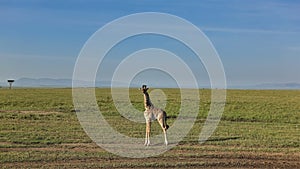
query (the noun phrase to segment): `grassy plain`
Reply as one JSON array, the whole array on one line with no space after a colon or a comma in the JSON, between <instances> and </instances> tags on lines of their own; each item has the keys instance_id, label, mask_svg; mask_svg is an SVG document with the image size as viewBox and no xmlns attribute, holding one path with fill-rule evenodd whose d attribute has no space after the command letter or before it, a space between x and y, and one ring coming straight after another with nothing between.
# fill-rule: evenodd
<instances>
[{"instance_id":1,"label":"grassy plain","mask_svg":"<svg viewBox=\"0 0 300 169\"><path fill-rule=\"evenodd\" d=\"M141 159L135 159L120 157L107 152L96 145L85 133L78 122L72 101L72 89L22 88L9 90L2 87L0 91L0 168L55 168L59 167L74 168L150 168L158 167L165 168L294 168L300 167L300 90L228 90L225 110L217 129L205 144L198 144L199 134L208 112L210 104L210 90L200 90L200 106L197 120L189 134L175 147L160 156ZM107 120L120 132L133 137L144 137L145 124L139 124L124 120L116 110L109 89L96 89L97 102L101 111ZM169 117L168 121L171 125L176 120L180 107L180 94L178 89L162 89L167 99L166 111ZM143 97L137 89L130 89L130 100L135 108L143 111ZM154 135L162 132L158 125L154 122L152 131Z\"/></svg>"}]
</instances>

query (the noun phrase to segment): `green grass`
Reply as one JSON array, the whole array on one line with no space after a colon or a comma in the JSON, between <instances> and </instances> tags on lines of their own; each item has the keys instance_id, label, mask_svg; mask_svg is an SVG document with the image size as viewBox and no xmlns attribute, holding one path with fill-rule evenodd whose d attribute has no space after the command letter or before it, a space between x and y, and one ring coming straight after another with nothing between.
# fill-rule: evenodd
<instances>
[{"instance_id":1,"label":"green grass","mask_svg":"<svg viewBox=\"0 0 300 169\"><path fill-rule=\"evenodd\" d=\"M0 92L0 163L27 162L50 162L91 159L121 160L116 156L111 154L94 145L90 139L85 133L78 122L72 101L72 90L68 88L64 89L32 88L22 88L9 90L2 88ZM201 146L198 142L200 132L210 107L210 90L200 90L199 116L191 131L179 145L161 156L168 157L178 156L172 152L190 151L183 154L187 159L190 153L196 156L199 151L206 151L239 152L243 151L252 152L274 152L295 153L300 152L300 90L228 90L226 104L222 119L213 135ZM97 102L101 111L109 123L118 131L132 137L144 137L145 125L132 122L122 117L116 110L109 89L96 89ZM180 94L178 89L162 89L167 97L167 104L165 109L169 117L167 122L171 125L175 121L180 109ZM157 166L164 167L177 167L171 162L153 162L146 163L142 166L135 162L127 162L123 158L124 162L113 165L121 167L153 167ZM143 111L143 95L136 89L130 89L130 98L133 105L136 109ZM204 162L195 164L192 160L185 163L178 163L178 168L182 165L190 166L206 166ZM153 123L153 134L161 134L161 129L157 123ZM102 166L113 167L110 163L106 163ZM88 167L94 167L91 163ZM205 156L200 153L201 157Z\"/></svg>"},{"instance_id":2,"label":"green grass","mask_svg":"<svg viewBox=\"0 0 300 169\"><path fill-rule=\"evenodd\" d=\"M295 124L300 122L300 115L299 117L300 109L300 102L299 104L300 96L300 90L250 90L252 91L244 90L230 90L227 95L227 99L225 112L223 118L224 120L235 121L265 122L291 123Z\"/></svg>"}]
</instances>

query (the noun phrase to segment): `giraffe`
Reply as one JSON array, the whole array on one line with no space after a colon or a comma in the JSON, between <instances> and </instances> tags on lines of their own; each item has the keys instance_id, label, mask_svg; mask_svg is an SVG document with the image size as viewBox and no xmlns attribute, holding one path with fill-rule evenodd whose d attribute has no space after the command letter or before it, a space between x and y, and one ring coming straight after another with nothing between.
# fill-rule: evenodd
<instances>
[{"instance_id":1,"label":"giraffe","mask_svg":"<svg viewBox=\"0 0 300 169\"><path fill-rule=\"evenodd\" d=\"M167 135L166 131L169 127L166 122L167 115L165 111L159 108L154 107L154 106L151 102L150 97L147 91L149 89L146 85L142 85L142 88L140 88L144 95L144 104L145 108L144 115L146 122L146 131L145 142L145 146L149 146L150 144L150 138L151 122L155 120L157 120L159 123L164 133L165 145L168 145L167 136Z\"/></svg>"}]
</instances>

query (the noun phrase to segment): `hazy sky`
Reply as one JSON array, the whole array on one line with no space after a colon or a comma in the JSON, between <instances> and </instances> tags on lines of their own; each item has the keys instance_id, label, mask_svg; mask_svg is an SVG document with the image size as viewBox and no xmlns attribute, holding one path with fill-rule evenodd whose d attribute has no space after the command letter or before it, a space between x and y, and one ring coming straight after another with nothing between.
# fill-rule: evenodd
<instances>
[{"instance_id":1,"label":"hazy sky","mask_svg":"<svg viewBox=\"0 0 300 169\"><path fill-rule=\"evenodd\" d=\"M300 2L291 0L247 0L243 1L235 0L212 0L208 1L188 0L133 0L129 1L119 0L86 1L80 0L53 1L33 0L22 1L14 0L0 0L0 82L4 82L9 78L17 79L22 77L37 78L72 78L73 71L77 56L84 44L92 34L108 22L123 16L139 12L161 12L175 15L184 18L200 28L212 42L219 54L224 66L228 85L242 85L264 83L273 83L300 82Z\"/></svg>"}]
</instances>

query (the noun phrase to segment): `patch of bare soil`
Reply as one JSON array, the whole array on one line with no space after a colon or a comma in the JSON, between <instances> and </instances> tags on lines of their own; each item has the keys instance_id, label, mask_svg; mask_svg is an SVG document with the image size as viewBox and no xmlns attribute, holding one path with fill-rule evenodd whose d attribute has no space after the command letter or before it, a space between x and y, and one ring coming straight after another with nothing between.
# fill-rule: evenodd
<instances>
[{"instance_id":1,"label":"patch of bare soil","mask_svg":"<svg viewBox=\"0 0 300 169\"><path fill-rule=\"evenodd\" d=\"M26 114L46 114L44 115L53 114L60 114L63 112L48 111L39 111L25 110L14 110L16 111L8 110L0 110L0 114L2 112L12 112Z\"/></svg>"},{"instance_id":2,"label":"patch of bare soil","mask_svg":"<svg viewBox=\"0 0 300 169\"><path fill-rule=\"evenodd\" d=\"M247 169L252 168L282 168L286 169L290 168L292 169L299 168L300 164L300 152L288 153L284 153L278 152L274 153L268 152L238 151L227 151L223 150L219 147L220 151L217 146L213 148L203 148L199 149L199 145L191 145L188 149L182 148L176 148L171 150L160 156L156 157L136 159L120 157L115 156L108 153L104 157L88 156L81 158L68 158L50 161L36 161L14 162L7 162L0 164L0 168L214 168L218 169L237 168L243 168ZM0 152L7 151L17 151L15 152L35 150L36 151L41 151L45 153L52 151L63 152L67 151L75 153L104 152L104 150L92 143L83 144L82 142L77 144L63 144L50 147L34 148L0 148Z\"/></svg>"}]
</instances>

